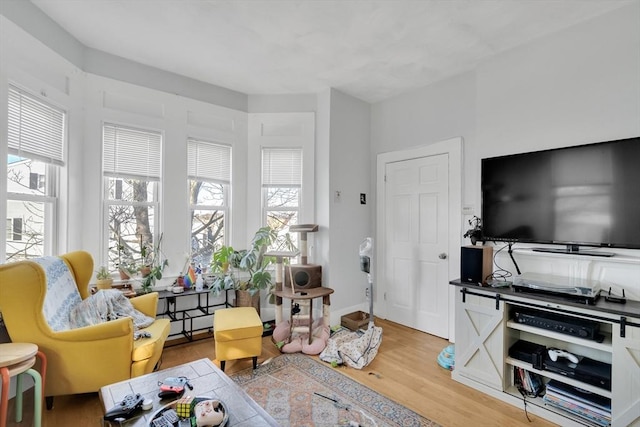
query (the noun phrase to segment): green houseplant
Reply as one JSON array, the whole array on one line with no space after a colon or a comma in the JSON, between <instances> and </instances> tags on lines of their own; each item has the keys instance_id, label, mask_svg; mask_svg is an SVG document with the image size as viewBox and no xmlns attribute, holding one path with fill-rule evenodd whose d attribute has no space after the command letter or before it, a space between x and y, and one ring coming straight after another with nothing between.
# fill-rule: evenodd
<instances>
[{"instance_id":1,"label":"green houseplant","mask_svg":"<svg viewBox=\"0 0 640 427\"><path fill-rule=\"evenodd\" d=\"M164 269L168 264L168 260L163 257L161 247L163 234L161 233L156 243L151 251L144 244L141 248L141 253L142 265L138 268L142 276L141 288L143 293L150 293L157 280L162 279L162 274Z\"/></svg>"},{"instance_id":2,"label":"green houseplant","mask_svg":"<svg viewBox=\"0 0 640 427\"><path fill-rule=\"evenodd\" d=\"M223 246L212 255L211 270L215 276L210 289L216 296L223 291L232 289L236 291L236 306L246 305L254 306L259 313L260 290L267 289L272 285L272 276L268 268L274 261L274 257L264 257L266 250L277 240L277 232L267 226L257 230L248 249L240 250L235 250L230 246Z\"/></svg>"},{"instance_id":3,"label":"green houseplant","mask_svg":"<svg viewBox=\"0 0 640 427\"><path fill-rule=\"evenodd\" d=\"M106 266L101 266L96 272L96 285L97 289L109 289L112 287L113 279L111 275Z\"/></svg>"},{"instance_id":4,"label":"green houseplant","mask_svg":"<svg viewBox=\"0 0 640 427\"><path fill-rule=\"evenodd\" d=\"M132 275L136 273L137 269L133 260L131 253L122 241L120 241L117 246L118 260L117 267L121 280L126 280L130 279Z\"/></svg>"}]
</instances>

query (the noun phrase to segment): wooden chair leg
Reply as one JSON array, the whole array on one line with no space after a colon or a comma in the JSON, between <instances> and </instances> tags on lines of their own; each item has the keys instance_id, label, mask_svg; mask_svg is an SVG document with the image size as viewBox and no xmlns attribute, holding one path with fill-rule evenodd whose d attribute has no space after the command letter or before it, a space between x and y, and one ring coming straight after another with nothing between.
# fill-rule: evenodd
<instances>
[{"instance_id":1,"label":"wooden chair leg","mask_svg":"<svg viewBox=\"0 0 640 427\"><path fill-rule=\"evenodd\" d=\"M254 370L257 369L257 356L255 356L252 358L253 364L253 368Z\"/></svg>"},{"instance_id":2,"label":"wooden chair leg","mask_svg":"<svg viewBox=\"0 0 640 427\"><path fill-rule=\"evenodd\" d=\"M9 371L7 367L0 367L0 373L2 377L2 392L0 406L0 426L5 427L7 423L8 409L8 401L10 380Z\"/></svg>"},{"instance_id":3,"label":"wooden chair leg","mask_svg":"<svg viewBox=\"0 0 640 427\"><path fill-rule=\"evenodd\" d=\"M46 396L45 398L46 406L47 410L51 410L53 409L54 397L52 396Z\"/></svg>"},{"instance_id":4,"label":"wooden chair leg","mask_svg":"<svg viewBox=\"0 0 640 427\"><path fill-rule=\"evenodd\" d=\"M224 372L225 366L225 361L220 361L220 367L223 372Z\"/></svg>"}]
</instances>

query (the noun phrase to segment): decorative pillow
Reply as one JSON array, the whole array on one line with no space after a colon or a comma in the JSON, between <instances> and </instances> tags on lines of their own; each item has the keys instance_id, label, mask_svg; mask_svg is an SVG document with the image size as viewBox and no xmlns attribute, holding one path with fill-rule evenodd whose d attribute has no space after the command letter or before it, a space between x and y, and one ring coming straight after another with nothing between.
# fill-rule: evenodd
<instances>
[{"instance_id":1,"label":"decorative pillow","mask_svg":"<svg viewBox=\"0 0 640 427\"><path fill-rule=\"evenodd\" d=\"M44 269L47 282L47 289L43 309L45 319L51 328L55 331L62 331L71 329L70 322L70 315L71 309L82 301L82 300L73 276L65 262L61 258L52 256L48 256L32 260L37 263Z\"/></svg>"}]
</instances>

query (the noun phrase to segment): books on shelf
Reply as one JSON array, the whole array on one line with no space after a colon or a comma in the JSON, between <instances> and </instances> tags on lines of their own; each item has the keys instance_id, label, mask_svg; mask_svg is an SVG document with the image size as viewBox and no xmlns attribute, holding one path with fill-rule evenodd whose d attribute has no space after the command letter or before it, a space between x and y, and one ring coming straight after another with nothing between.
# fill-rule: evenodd
<instances>
[{"instance_id":1,"label":"books on shelf","mask_svg":"<svg viewBox=\"0 0 640 427\"><path fill-rule=\"evenodd\" d=\"M574 415L598 425L609 426L611 422L611 399L587 391L552 379L546 386L546 393L543 400L546 404L569 412Z\"/></svg>"},{"instance_id":2,"label":"books on shelf","mask_svg":"<svg viewBox=\"0 0 640 427\"><path fill-rule=\"evenodd\" d=\"M547 385L547 391L555 395L573 399L584 404L590 405L609 413L611 413L611 399L599 395L555 380L551 380Z\"/></svg>"},{"instance_id":3,"label":"books on shelf","mask_svg":"<svg viewBox=\"0 0 640 427\"><path fill-rule=\"evenodd\" d=\"M534 397L542 395L544 391L544 383L542 377L537 374L516 366L514 366L514 373L515 385L522 394Z\"/></svg>"}]
</instances>

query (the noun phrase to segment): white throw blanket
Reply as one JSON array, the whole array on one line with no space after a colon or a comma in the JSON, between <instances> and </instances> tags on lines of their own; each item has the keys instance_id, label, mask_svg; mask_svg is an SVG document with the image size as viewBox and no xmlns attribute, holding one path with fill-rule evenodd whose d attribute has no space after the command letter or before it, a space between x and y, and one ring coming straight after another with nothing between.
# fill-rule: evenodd
<instances>
[{"instance_id":1,"label":"white throw blanket","mask_svg":"<svg viewBox=\"0 0 640 427\"><path fill-rule=\"evenodd\" d=\"M100 290L72 308L70 314L70 324L71 328L76 328L99 324L108 321L124 317L132 317L135 329L141 329L150 326L154 321L154 319L135 309L129 300L118 290Z\"/></svg>"},{"instance_id":2,"label":"white throw blanket","mask_svg":"<svg viewBox=\"0 0 640 427\"><path fill-rule=\"evenodd\" d=\"M376 356L382 340L382 328L374 326L370 324L367 330L363 332L362 331L350 332L345 329L339 330L327 341L327 345L319 356L320 359L329 363L346 364L353 368L361 369L369 364Z\"/></svg>"}]
</instances>

